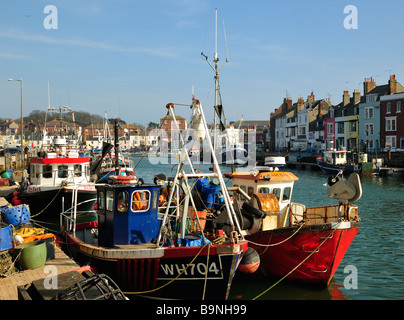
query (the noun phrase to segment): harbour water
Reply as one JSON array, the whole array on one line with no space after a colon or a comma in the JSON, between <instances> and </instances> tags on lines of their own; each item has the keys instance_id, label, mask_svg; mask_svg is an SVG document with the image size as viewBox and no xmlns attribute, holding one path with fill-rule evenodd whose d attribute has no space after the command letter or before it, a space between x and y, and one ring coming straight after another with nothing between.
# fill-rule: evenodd
<instances>
[{"instance_id":1,"label":"harbour water","mask_svg":"<svg viewBox=\"0 0 404 320\"><path fill-rule=\"evenodd\" d=\"M321 300L399 300L404 299L404 273L402 269L404 262L404 247L403 242L404 230L404 179L401 175L384 177L375 176L369 177L361 177L363 192L362 198L357 203L361 220L361 229L348 250L328 288L322 288L283 281L270 290L258 299L263 300L278 299ZM326 198L328 176L320 171L290 169L300 180L296 182L292 198L294 202L302 203L307 206L332 205L336 200ZM273 285L277 280L253 275L244 275L239 273L235 276L230 295L230 300L251 300ZM146 157L139 162L140 158L133 158L136 168L136 174L147 182L152 182L155 174L163 173L169 176L174 176L176 167L172 164L158 165L151 165ZM222 167L222 171L229 172L231 167ZM205 170L210 166L202 164L200 170Z\"/></svg>"}]
</instances>

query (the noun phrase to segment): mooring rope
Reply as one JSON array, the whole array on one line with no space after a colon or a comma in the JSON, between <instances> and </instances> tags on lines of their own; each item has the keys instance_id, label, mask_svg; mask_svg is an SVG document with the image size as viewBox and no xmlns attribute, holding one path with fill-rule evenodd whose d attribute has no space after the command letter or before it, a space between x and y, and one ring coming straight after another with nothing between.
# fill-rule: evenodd
<instances>
[{"instance_id":1,"label":"mooring rope","mask_svg":"<svg viewBox=\"0 0 404 320\"><path fill-rule=\"evenodd\" d=\"M221 237L216 238L214 241L207 243L204 245L202 247L199 251L187 266L183 269L180 274L168 282L157 288L152 289L150 290L138 292L122 292L125 294L132 294L134 295L151 293L159 290L171 284L181 276L192 264L205 248L207 245L208 247L208 251L207 262L209 261L208 258L209 258L210 248L211 245L216 244L225 239L222 235ZM205 280L203 296L203 300L205 295L206 283L207 275L209 266L207 265L206 267Z\"/></svg>"},{"instance_id":2,"label":"mooring rope","mask_svg":"<svg viewBox=\"0 0 404 320\"><path fill-rule=\"evenodd\" d=\"M247 240L248 242L253 244L257 246L270 247L279 245L289 240L299 232L301 228L305 225L304 221L299 227L292 235L285 239L277 243L271 244L262 244L254 242L250 240Z\"/></svg>"}]
</instances>

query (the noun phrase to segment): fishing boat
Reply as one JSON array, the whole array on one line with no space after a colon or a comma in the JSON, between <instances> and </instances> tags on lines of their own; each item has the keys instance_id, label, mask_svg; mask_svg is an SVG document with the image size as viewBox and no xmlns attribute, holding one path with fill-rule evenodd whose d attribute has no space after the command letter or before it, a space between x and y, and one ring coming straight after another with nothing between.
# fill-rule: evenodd
<instances>
[{"instance_id":1,"label":"fishing boat","mask_svg":"<svg viewBox=\"0 0 404 320\"><path fill-rule=\"evenodd\" d=\"M115 154L111 153L110 155L105 155L100 171L98 175L98 181L103 182L107 182L110 177L116 175L116 167ZM134 164L132 160L125 158L121 153L118 158L118 162L120 173L120 175L133 176L131 177L135 178Z\"/></svg>"},{"instance_id":2,"label":"fishing boat","mask_svg":"<svg viewBox=\"0 0 404 320\"><path fill-rule=\"evenodd\" d=\"M93 208L96 200L96 189L91 183L91 178L89 170L90 166L90 159L87 157L81 157L77 143L63 134L61 129L59 134L50 136L47 133L45 127L44 131L42 148L38 153L38 157L30 158L28 169L29 175L24 177L18 192L18 198L24 203L29 204L32 217L41 216L36 219L43 221L54 220L58 220L61 211L70 210L73 206L77 205L79 211L87 211ZM72 192L77 192L77 196L75 200L77 204L73 202Z\"/></svg>"},{"instance_id":3,"label":"fishing boat","mask_svg":"<svg viewBox=\"0 0 404 320\"><path fill-rule=\"evenodd\" d=\"M98 182L107 182L110 177L115 175L118 168L119 172L119 176L131 176L136 180L133 161L124 156L124 152L120 151L116 152L110 150L113 148L111 135L108 122L107 114L105 112L103 135L98 137L98 146L103 148L93 149L92 153L93 155L90 170L94 180ZM118 126L113 126L116 127L114 135L118 137ZM124 128L124 133L128 133L128 130Z\"/></svg>"},{"instance_id":4,"label":"fishing boat","mask_svg":"<svg viewBox=\"0 0 404 320\"><path fill-rule=\"evenodd\" d=\"M316 161L321 170L325 173L330 174L337 174L341 169L346 176L352 173L360 173L359 165L353 162L353 160L348 159L348 155L350 155L350 152L345 150L337 150L333 148L323 152L322 156L316 158Z\"/></svg>"},{"instance_id":5,"label":"fishing boat","mask_svg":"<svg viewBox=\"0 0 404 320\"><path fill-rule=\"evenodd\" d=\"M212 215L211 211L198 211L195 204L193 180L205 176L217 180L221 189L226 190L225 183L216 157L213 152L213 159L216 166L216 172L196 173L188 154L189 150L182 141L181 155L174 178L168 179L163 175L156 175L153 183L144 183L131 181L126 177L111 179L109 184L96 184L98 220L85 223L76 223L76 216L74 212L63 216L62 235L71 253L73 251L77 261L90 264L100 272L109 275L129 297L184 299L224 299L228 297L232 281L243 254L248 246L237 223L234 210L231 206L229 194L225 190L223 197L230 221L227 232L210 224L207 217ZM193 98L191 108L203 122L206 133L208 130L200 102ZM166 106L175 118L174 103ZM212 226L209 230L209 235L205 227L208 223ZM207 138L212 151L212 143L208 134Z\"/></svg>"},{"instance_id":6,"label":"fishing boat","mask_svg":"<svg viewBox=\"0 0 404 320\"><path fill-rule=\"evenodd\" d=\"M339 204L314 207L307 207L303 204L292 202L292 196L294 184L298 179L293 173L280 171L280 167L284 166L284 160L274 157L271 166L256 167L249 170L231 173L226 176L231 178L234 204L239 215L240 223L250 248L254 249L260 257L259 271L265 275L321 284L327 286L330 282L340 263L360 228L360 220L357 206L352 204L361 197L362 191L359 175L355 173L351 174L348 179L343 178L342 171L329 179L328 197L337 200Z\"/></svg>"}]
</instances>

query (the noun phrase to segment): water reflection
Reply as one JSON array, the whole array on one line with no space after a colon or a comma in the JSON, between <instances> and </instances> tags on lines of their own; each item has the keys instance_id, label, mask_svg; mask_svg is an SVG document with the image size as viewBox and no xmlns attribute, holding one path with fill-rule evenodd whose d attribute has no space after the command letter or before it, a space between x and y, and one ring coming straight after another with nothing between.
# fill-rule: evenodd
<instances>
[{"instance_id":1,"label":"water reflection","mask_svg":"<svg viewBox=\"0 0 404 320\"><path fill-rule=\"evenodd\" d=\"M341 289L343 286L333 279L328 287L309 284L306 284L284 280L267 292L258 298L257 300L343 300L347 298ZM231 300L250 300L255 298L270 287L277 282L277 279L265 277L260 275L247 275L238 273L233 282L230 297Z\"/></svg>"}]
</instances>

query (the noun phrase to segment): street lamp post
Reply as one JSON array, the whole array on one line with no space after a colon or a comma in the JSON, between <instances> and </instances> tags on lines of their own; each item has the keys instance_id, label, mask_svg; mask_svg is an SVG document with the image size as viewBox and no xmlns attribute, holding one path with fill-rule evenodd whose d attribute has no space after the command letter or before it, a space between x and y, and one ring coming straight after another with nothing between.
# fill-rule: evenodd
<instances>
[{"instance_id":1,"label":"street lamp post","mask_svg":"<svg viewBox=\"0 0 404 320\"><path fill-rule=\"evenodd\" d=\"M9 78L8 81L16 81L20 82L21 98L21 117L20 122L21 128L20 133L21 131L21 152L20 150L21 156L21 164L22 166L24 162L23 139L23 79L21 78L20 80L16 79L13 79Z\"/></svg>"}]
</instances>

